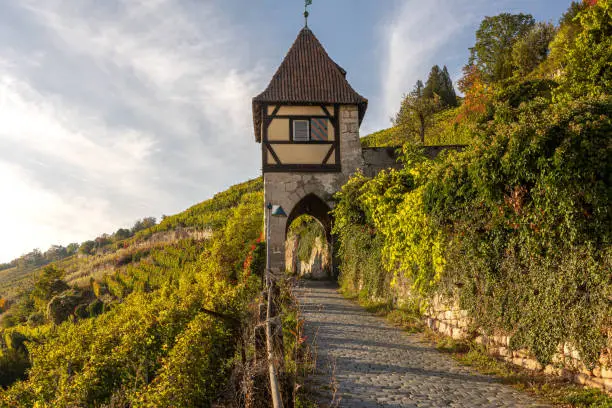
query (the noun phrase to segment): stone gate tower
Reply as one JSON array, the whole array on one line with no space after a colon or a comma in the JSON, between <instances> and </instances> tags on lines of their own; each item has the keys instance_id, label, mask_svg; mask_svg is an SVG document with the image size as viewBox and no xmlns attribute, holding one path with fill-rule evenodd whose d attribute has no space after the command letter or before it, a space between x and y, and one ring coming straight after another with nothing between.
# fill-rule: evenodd
<instances>
[{"instance_id":1,"label":"stone gate tower","mask_svg":"<svg viewBox=\"0 0 612 408\"><path fill-rule=\"evenodd\" d=\"M345 71L331 59L321 44L309 28L305 27L301 31L266 89L253 99L253 116L256 141L262 144L262 165L264 177L265 202L282 206L288 214L287 218L273 217L270 221L270 265L273 272L280 272L285 270L284 256L286 233L291 222L302 214L309 214L321 222L330 241L332 221L329 211L333 205L331 198L356 170L364 166L359 136L359 127L367 108L367 100L356 92L347 81Z\"/></svg>"}]
</instances>

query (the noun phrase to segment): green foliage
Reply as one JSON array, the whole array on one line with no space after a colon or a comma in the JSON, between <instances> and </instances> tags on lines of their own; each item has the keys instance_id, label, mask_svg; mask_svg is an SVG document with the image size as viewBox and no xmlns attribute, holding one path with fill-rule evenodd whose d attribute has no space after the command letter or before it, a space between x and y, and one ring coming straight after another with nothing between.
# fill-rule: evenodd
<instances>
[{"instance_id":1,"label":"green foliage","mask_svg":"<svg viewBox=\"0 0 612 408\"><path fill-rule=\"evenodd\" d=\"M322 225L314 218L308 215L304 215L298 218L290 225L288 238L293 236L297 238L298 245L297 249L298 259L306 262L310 260L317 238L322 242L326 242L325 231Z\"/></svg>"},{"instance_id":2,"label":"green foliage","mask_svg":"<svg viewBox=\"0 0 612 408\"><path fill-rule=\"evenodd\" d=\"M588 367L596 364L608 337L612 290L608 274L612 267L612 212L608 203L612 193L611 165L612 97L609 93L610 41L609 2L601 2L581 9L572 21L573 35L563 26L550 47L562 36L566 42L562 69L553 80L535 75L526 81L517 77L492 84L479 80L477 66L468 72L475 75L463 81L467 107L478 115L457 115L473 142L464 153L452 153L429 162L405 144L405 169L382 172L371 180L358 173L341 189L334 212L341 262L339 279L344 292L373 300L400 303L405 297L413 304L423 304L434 293L455 294L478 326L488 331L512 335L512 348L527 348L543 363L549 363L559 344L572 344Z\"/></svg>"},{"instance_id":3,"label":"green foliage","mask_svg":"<svg viewBox=\"0 0 612 408\"><path fill-rule=\"evenodd\" d=\"M68 285L61 279L64 275L64 271L58 268L53 265L49 265L44 268L34 284L34 287L30 295L37 305L39 310L43 310L49 300L54 296L68 289Z\"/></svg>"},{"instance_id":4,"label":"green foliage","mask_svg":"<svg viewBox=\"0 0 612 408\"><path fill-rule=\"evenodd\" d=\"M427 98L433 98L436 94L440 99L441 104L446 107L456 107L458 104L457 97L449 74L446 66L441 70L438 65L434 65L431 70L424 89L424 96Z\"/></svg>"},{"instance_id":5,"label":"green foliage","mask_svg":"<svg viewBox=\"0 0 612 408\"><path fill-rule=\"evenodd\" d=\"M436 226L447 230L450 235L447 272L454 284L459 284L463 304L483 327L494 327L514 332L515 347L526 346L543 362L549 362L559 343L570 342L580 350L582 358L590 365L596 361L604 341L605 316L611 312L605 300L610 290L605 277L610 267L610 226L612 222L608 201L610 194L609 166L610 158L609 134L612 130L609 116L611 100L578 101L559 105L533 104L522 109L517 122L506 123L502 120L491 128L488 140L466 153L463 161L447 166L435 172L426 192L426 208L436 221Z\"/></svg>"},{"instance_id":6,"label":"green foliage","mask_svg":"<svg viewBox=\"0 0 612 408\"><path fill-rule=\"evenodd\" d=\"M341 261L339 283L344 292L349 294L358 293L365 298L384 298L389 296L388 288L391 275L384 273L382 266L382 239L374 233L371 221L367 214L367 209L362 201L362 189L367 186L369 179L358 173L343 186L340 192L336 194L337 204L333 211L335 221L333 231L339 238L338 256Z\"/></svg>"},{"instance_id":7,"label":"green foliage","mask_svg":"<svg viewBox=\"0 0 612 408\"><path fill-rule=\"evenodd\" d=\"M576 407L603 408L609 408L612 404L612 397L597 389L584 389L582 390L577 390L571 393L564 398L563 397L563 402L569 403Z\"/></svg>"},{"instance_id":8,"label":"green foliage","mask_svg":"<svg viewBox=\"0 0 612 408\"><path fill-rule=\"evenodd\" d=\"M235 341L231 330L218 320L204 314L198 314L187 326L185 330L176 338L174 347L164 359L155 379L135 397L135 404L145 407L159 407L166 406L189 407L198 406L214 397L225 382L226 375L231 365L231 359L234 353L234 348L227 345L234 345Z\"/></svg>"},{"instance_id":9,"label":"green foliage","mask_svg":"<svg viewBox=\"0 0 612 408\"><path fill-rule=\"evenodd\" d=\"M555 81L546 79L535 79L533 80L509 80L504 83L504 87L497 90L496 99L514 110L519 107L522 103L526 103L537 98L543 98L550 101L553 91L558 85ZM502 113L501 112L498 112L498 116Z\"/></svg>"},{"instance_id":10,"label":"green foliage","mask_svg":"<svg viewBox=\"0 0 612 408\"><path fill-rule=\"evenodd\" d=\"M3 388L8 386L16 381L26 379L26 371L30 366L29 360L27 356L23 351L8 349L0 352L0 393Z\"/></svg>"},{"instance_id":11,"label":"green foliage","mask_svg":"<svg viewBox=\"0 0 612 408\"><path fill-rule=\"evenodd\" d=\"M232 208L237 205L244 194L254 192L258 192L263 190L263 178L257 178L234 186L223 192L216 194L212 199L196 205L177 215L165 217L157 226L149 229L150 233L174 229L190 227L202 230L211 229L216 229L223 225L226 219L232 211Z\"/></svg>"},{"instance_id":12,"label":"green foliage","mask_svg":"<svg viewBox=\"0 0 612 408\"><path fill-rule=\"evenodd\" d=\"M49 302L47 306L46 315L49 320L55 324L59 324L68 319L71 315L75 314L75 309L83 302L83 294L76 290L71 289L54 296Z\"/></svg>"},{"instance_id":13,"label":"green foliage","mask_svg":"<svg viewBox=\"0 0 612 408\"><path fill-rule=\"evenodd\" d=\"M408 141L403 138L397 128L391 127L392 128L385 129L372 133L361 138L361 143L362 147L398 147L402 145Z\"/></svg>"},{"instance_id":14,"label":"green foliage","mask_svg":"<svg viewBox=\"0 0 612 408\"><path fill-rule=\"evenodd\" d=\"M261 236L251 247L251 252L248 254L244 264L244 272L246 276L257 276L263 278L265 272L266 260L266 245Z\"/></svg>"},{"instance_id":15,"label":"green foliage","mask_svg":"<svg viewBox=\"0 0 612 408\"><path fill-rule=\"evenodd\" d=\"M27 337L21 332L14 328L13 329L5 330L3 333L2 343L5 348L9 350L15 351L26 352L25 344L26 340L27 342Z\"/></svg>"},{"instance_id":16,"label":"green foliage","mask_svg":"<svg viewBox=\"0 0 612 408\"><path fill-rule=\"evenodd\" d=\"M70 278L74 277L82 285L90 275L97 275L99 270L104 269L105 260L109 261L114 258L114 253L123 249L128 253L118 254L116 267L121 267L139 260L142 255L146 255L146 249L141 253L134 247L143 246L147 240L150 246L164 246L159 238L168 240L173 238L166 237L160 233L176 231L178 235L202 236L223 225L233 206L237 205L242 195L246 193L259 191L263 188L262 179L258 178L232 187L226 191L219 194L213 199L196 205L184 212L170 217L164 216L162 222L156 225L155 217L146 217L136 221L131 228L121 228L112 234L103 234L93 240L87 240L80 245L75 243L66 246L53 245L44 253L36 249L8 263L0 264L0 295L12 299L30 287L39 268L53 262L66 271L66 282L73 284ZM91 266L88 274L86 263ZM135 249L136 253L128 252Z\"/></svg>"},{"instance_id":17,"label":"green foliage","mask_svg":"<svg viewBox=\"0 0 612 408\"><path fill-rule=\"evenodd\" d=\"M11 306L10 310L4 314L1 322L3 327L5 328L14 326L18 324L27 322L29 316L36 311L35 303L33 299L29 296L29 293L27 293L18 299L15 304Z\"/></svg>"},{"instance_id":18,"label":"green foliage","mask_svg":"<svg viewBox=\"0 0 612 408\"><path fill-rule=\"evenodd\" d=\"M612 88L612 4L608 1L598 1L595 5L588 7L577 15L574 19L580 22L580 30L573 41L569 43L565 50L564 71L561 84L561 92L568 93L571 97L590 96L596 96L609 93Z\"/></svg>"},{"instance_id":19,"label":"green foliage","mask_svg":"<svg viewBox=\"0 0 612 408\"><path fill-rule=\"evenodd\" d=\"M240 326L235 323L245 320L248 306L259 290L260 280L243 271L243 263L261 234L263 197L260 182L244 184L202 204L197 217L175 216L184 220L217 220L210 240L182 239L151 250L137 262L131 262L103 278L103 282L91 281L92 292L67 290L54 296L48 305L62 317L55 319L58 325L39 325L34 328L22 325L4 331L3 337L19 336L22 351L27 349L31 366L26 380L16 382L0 395L0 406L5 407L114 405L119 406L173 406L177 407L208 406L220 391L227 380L239 342ZM227 320L209 315L210 309L232 318ZM78 319L64 319L74 314Z\"/></svg>"},{"instance_id":20,"label":"green foliage","mask_svg":"<svg viewBox=\"0 0 612 408\"><path fill-rule=\"evenodd\" d=\"M95 317L103 313L104 311L105 306L103 302L98 299L96 299L88 305L87 306L87 312L90 318L91 317Z\"/></svg>"},{"instance_id":21,"label":"green foliage","mask_svg":"<svg viewBox=\"0 0 612 408\"><path fill-rule=\"evenodd\" d=\"M333 212L335 217L334 233L339 235L341 266L340 283L345 291L359 291L362 297L380 299L391 299L393 289L401 283L409 282L416 294L426 294L439 279L445 261L442 256L442 235L430 227L429 220L423 209L423 184L427 179L432 166L424 157L420 150L406 145L404 150L406 167L400 171L392 170L380 172L373 180L358 175L350 180L336 197L339 201Z\"/></svg>"},{"instance_id":22,"label":"green foliage","mask_svg":"<svg viewBox=\"0 0 612 408\"><path fill-rule=\"evenodd\" d=\"M550 23L538 22L522 37L517 40L512 49L512 60L515 74L524 77L529 74L541 63L546 59L549 49L549 45L555 36L556 30L554 26Z\"/></svg>"},{"instance_id":23,"label":"green foliage","mask_svg":"<svg viewBox=\"0 0 612 408\"><path fill-rule=\"evenodd\" d=\"M432 93L431 97L427 96L422 82L419 80L412 91L403 97L403 100L399 111L394 118L394 124L405 139L424 144L426 131L431 126L434 114L442 109L442 105L439 95Z\"/></svg>"},{"instance_id":24,"label":"green foliage","mask_svg":"<svg viewBox=\"0 0 612 408\"><path fill-rule=\"evenodd\" d=\"M531 15L519 14L502 13L492 17L485 17L476 33L476 41L474 47L470 48L471 53L469 63L470 65L474 64L481 71L486 82L493 82L503 80L513 75L513 64L512 53L513 47L518 40L522 38L531 30L535 23L534 19Z\"/></svg>"},{"instance_id":25,"label":"green foliage","mask_svg":"<svg viewBox=\"0 0 612 408\"><path fill-rule=\"evenodd\" d=\"M474 137L473 130L473 124L466 121L457 120L461 111L461 107L444 110L435 114L433 124L426 134L426 145L434 146L439 145L466 145L471 143Z\"/></svg>"},{"instance_id":26,"label":"green foliage","mask_svg":"<svg viewBox=\"0 0 612 408\"><path fill-rule=\"evenodd\" d=\"M432 146L441 145L465 145L471 143L473 136L473 127L471 123L456 120L461 111L461 107L457 108L447 109L435 113L432 118L431 125L425 130L425 139L426 145ZM360 139L363 147L400 147L406 143L414 142L414 139L408 137L400 131L399 127L394 127L375 132Z\"/></svg>"},{"instance_id":27,"label":"green foliage","mask_svg":"<svg viewBox=\"0 0 612 408\"><path fill-rule=\"evenodd\" d=\"M94 253L96 243L92 240L87 240L82 243L79 248L79 253L85 255L90 255Z\"/></svg>"}]
</instances>

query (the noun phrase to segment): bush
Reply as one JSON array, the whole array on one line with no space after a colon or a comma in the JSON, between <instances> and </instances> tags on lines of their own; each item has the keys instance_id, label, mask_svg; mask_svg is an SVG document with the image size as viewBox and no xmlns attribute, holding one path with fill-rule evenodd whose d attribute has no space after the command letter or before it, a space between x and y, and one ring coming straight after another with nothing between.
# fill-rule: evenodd
<instances>
[{"instance_id":1,"label":"bush","mask_svg":"<svg viewBox=\"0 0 612 408\"><path fill-rule=\"evenodd\" d=\"M13 328L11 329L4 330L3 336L4 343L7 349L13 351L19 351L25 353L26 351L25 342L29 339L25 335L16 329Z\"/></svg>"},{"instance_id":2,"label":"bush","mask_svg":"<svg viewBox=\"0 0 612 408\"><path fill-rule=\"evenodd\" d=\"M101 300L97 299L87 305L87 312L90 318L91 317L95 317L103 313L105 309L105 305Z\"/></svg>"},{"instance_id":3,"label":"bush","mask_svg":"<svg viewBox=\"0 0 612 408\"><path fill-rule=\"evenodd\" d=\"M32 327L36 327L46 323L46 319L43 313L41 312L37 312L33 313L28 317L27 324Z\"/></svg>"},{"instance_id":4,"label":"bush","mask_svg":"<svg viewBox=\"0 0 612 408\"><path fill-rule=\"evenodd\" d=\"M10 349L0 352L0 389L8 386L12 384L16 381L25 379L27 377L26 373L30 366L28 358L24 351Z\"/></svg>"},{"instance_id":5,"label":"bush","mask_svg":"<svg viewBox=\"0 0 612 408\"><path fill-rule=\"evenodd\" d=\"M71 315L75 314L75 310L81 302L83 298L81 293L73 289L62 293L52 298L47 305L47 318L55 324L59 324L68 319Z\"/></svg>"},{"instance_id":6,"label":"bush","mask_svg":"<svg viewBox=\"0 0 612 408\"><path fill-rule=\"evenodd\" d=\"M233 188L200 206L208 208L189 220L215 220L218 226L210 241L185 239L151 251L148 257L137 264L126 265L112 275L106 275L103 285L92 281L92 291L102 298L93 300L86 307L80 306L90 299L89 293L70 290L52 298L48 306L50 318L61 325L30 328L26 332L33 339L28 345L32 365L26 380L17 382L0 394L0 407L63 406L173 406L178 407L209 406L225 384L234 360L234 353L239 344L239 327L231 320L208 316L203 310L218 312L240 321L248 317L248 305L260 291L259 280L243 270L244 261L260 236L263 223L261 180ZM73 313L89 319L66 319ZM105 286L117 297L102 293ZM4 333L18 333L14 328Z\"/></svg>"},{"instance_id":7,"label":"bush","mask_svg":"<svg viewBox=\"0 0 612 408\"><path fill-rule=\"evenodd\" d=\"M583 361L590 367L596 363L605 344L611 314L609 272L612 268L612 211L608 200L612 195L610 135L612 131L612 96L598 97L552 103L549 91L554 84L546 81L529 81L513 85L500 93L489 108L493 119L479 131L473 146L462 153L452 153L430 162L406 147L406 167L399 171L385 171L370 179L357 174L341 189L334 212L341 264L340 284L344 290L374 300L402 302L402 295L411 303L427 300L432 294L442 292L458 296L462 307L468 310L475 323L489 332L513 334L512 348L529 348L542 364L549 363L559 344L568 343L577 348Z\"/></svg>"}]
</instances>

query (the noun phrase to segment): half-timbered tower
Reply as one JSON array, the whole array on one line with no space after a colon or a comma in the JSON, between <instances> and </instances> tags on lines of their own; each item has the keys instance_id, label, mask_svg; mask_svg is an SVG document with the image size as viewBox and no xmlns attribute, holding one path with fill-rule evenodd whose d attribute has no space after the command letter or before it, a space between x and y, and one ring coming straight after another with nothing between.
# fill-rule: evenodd
<instances>
[{"instance_id":1,"label":"half-timbered tower","mask_svg":"<svg viewBox=\"0 0 612 408\"><path fill-rule=\"evenodd\" d=\"M271 269L276 272L284 270L284 248L287 229L293 220L303 214L310 214L322 223L331 242L331 219L328 211L333 206L332 197L357 169L363 167L363 158L359 138L359 127L367 108L367 100L356 92L347 81L345 71L333 61L310 29L306 26L301 31L265 90L253 99L253 115L256 141L261 143L266 203L282 206L288 214L287 218L273 217L270 222Z\"/></svg>"}]
</instances>

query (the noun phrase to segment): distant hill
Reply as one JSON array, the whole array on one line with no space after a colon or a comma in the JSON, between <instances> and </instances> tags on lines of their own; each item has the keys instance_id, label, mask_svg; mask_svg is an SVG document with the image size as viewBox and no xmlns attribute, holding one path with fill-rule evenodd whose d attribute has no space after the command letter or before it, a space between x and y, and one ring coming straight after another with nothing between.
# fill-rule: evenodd
<instances>
[{"instance_id":1,"label":"distant hill","mask_svg":"<svg viewBox=\"0 0 612 408\"><path fill-rule=\"evenodd\" d=\"M231 187L227 190L217 194L213 198L197 204L178 214L164 217L159 224L138 230L132 235L128 229L118 229L133 236L124 239L115 238L118 234L106 234L81 244L81 249L54 262L45 261L43 253L37 262L40 266L33 262L23 265L22 258L32 257L33 252L12 262L13 266L6 264L4 269L0 268L0 299L13 299L22 291L31 287L42 269L50 263L65 272L64 280L70 285L84 287L89 285L91 279L100 279L105 275L126 267L130 264L146 258L155 249L160 249L184 239L202 240L210 237L212 231L222 225L244 194L263 190L262 178L258 178ZM83 246L90 242L97 243L96 247L83 253Z\"/></svg>"},{"instance_id":2,"label":"distant hill","mask_svg":"<svg viewBox=\"0 0 612 408\"><path fill-rule=\"evenodd\" d=\"M262 177L232 187L208 200L121 239L119 234L104 237L93 246L34 270L12 275L9 267L2 271L0 306L0 406L208 406L223 390L232 369L237 350L243 345L241 327L249 322L249 307L260 292L263 269L261 234L263 219L263 188ZM8 300L5 293L13 294Z\"/></svg>"},{"instance_id":3,"label":"distant hill","mask_svg":"<svg viewBox=\"0 0 612 408\"><path fill-rule=\"evenodd\" d=\"M467 126L464 122L457 120L461 107L444 110L435 114L433 121L433 125L426 131L425 144L433 146L440 145L451 145L470 144L470 139ZM363 147L387 147L400 146L407 142L412 141L402 134L399 128L395 127L391 127L370 134L361 138L361 143Z\"/></svg>"}]
</instances>

